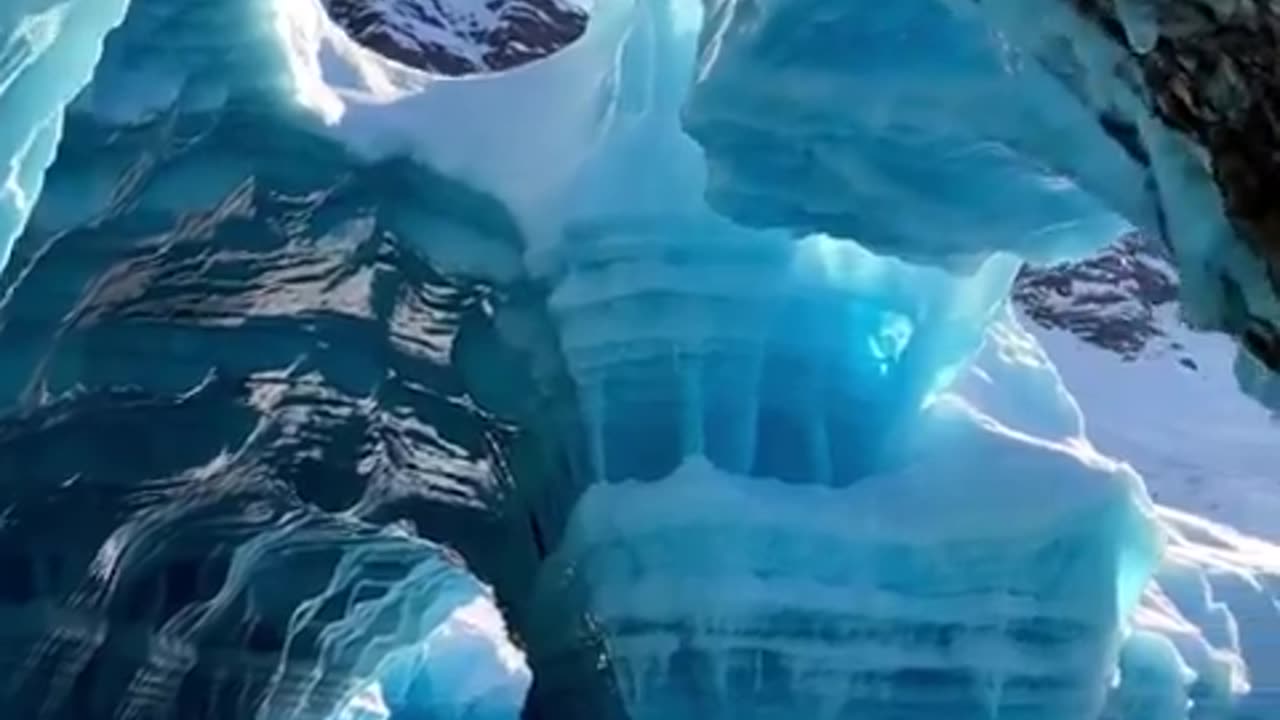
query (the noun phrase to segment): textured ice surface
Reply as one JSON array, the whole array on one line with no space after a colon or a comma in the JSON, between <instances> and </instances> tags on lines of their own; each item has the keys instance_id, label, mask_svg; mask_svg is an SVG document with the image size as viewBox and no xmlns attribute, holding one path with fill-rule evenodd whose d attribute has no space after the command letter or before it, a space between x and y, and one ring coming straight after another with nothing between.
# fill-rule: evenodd
<instances>
[{"instance_id":1,"label":"textured ice surface","mask_svg":"<svg viewBox=\"0 0 1280 720\"><path fill-rule=\"evenodd\" d=\"M981 16L959 3L913 0L891 4L805 0L759 3L711 1L696 81L686 113L686 126L706 149L712 169L709 193L712 204L738 219L767 227L795 227L860 239L874 250L927 260L958 263L989 250L1015 250L1027 257L1043 259L1082 251L1121 233L1128 223L1146 220L1143 172L1099 126L1094 116L1059 80L990 31ZM1115 192L1097 196L1095 185Z\"/></svg>"},{"instance_id":2,"label":"textured ice surface","mask_svg":"<svg viewBox=\"0 0 1280 720\"><path fill-rule=\"evenodd\" d=\"M1104 700L1123 617L1135 606L1158 549L1134 473L1094 453L1081 436L1079 417L1046 359L1014 323L1005 319L992 330L982 357L961 383L936 398L919 424L905 467L870 475L847 487L804 486L720 470L694 456L664 479L593 486L578 506L550 577L552 596L586 603L602 628L633 718L713 716L869 718L1095 717Z\"/></svg>"},{"instance_id":3,"label":"textured ice surface","mask_svg":"<svg viewBox=\"0 0 1280 720\"><path fill-rule=\"evenodd\" d=\"M105 34L122 19L128 0L71 0L67 2L24 0L0 7L0 269L7 262L12 245L40 195L45 170L53 160L62 130L63 109L88 81L97 62Z\"/></svg>"},{"instance_id":4,"label":"textured ice surface","mask_svg":"<svg viewBox=\"0 0 1280 720\"><path fill-rule=\"evenodd\" d=\"M530 681L485 589L448 552L395 524L397 502L428 494L450 512L426 515L420 532L485 558L472 536L523 522L508 563L484 563L500 579L535 670L535 712L560 718L872 718L1082 720L1120 708L1124 720L1175 714L1184 695L1206 713L1240 694L1240 655L1210 601L1196 595L1126 636L1161 550L1153 509L1136 474L1092 449L1075 406L1039 347L1002 310L1021 257L1085 253L1146 218L1141 174L1040 69L1017 72L974 14L932 5L753 3L769 23L749 24L744 3L699 4L684 0L598 3L584 36L556 55L510 72L450 81L388 61L341 33L317 0L136 0L68 117L76 125L8 275L5 331L19 349L0 360L18 438L67 418L91 428L85 396L119 416L121 388L206 402L208 388L232 387L226 441L188 469L221 468L223 454L248 466L209 485L235 501L214 507L258 575L237 574L216 603L178 603L182 619L213 609L235 631L269 613L258 665L216 652L202 683L150 671L103 682L72 656L36 653L58 682L24 686L26 700L74 713L78 681L109 698L217 715L223 686L238 693L232 714L281 709L300 718L434 713L462 717L515 717ZM78 554L143 557L127 528L140 501L174 527L197 483L156 450L157 464L117 475L54 455L30 472L66 490L102 535L67 536ZM482 336L464 344L449 300L385 280L406 247L438 269L502 284L467 307ZM506 453L485 454L512 430L488 406L556 426L520 452L565 460L551 478L507 488ZM319 428L368 416L347 473L370 481L341 498L342 471L318 488L290 463L343 448ZM168 648L169 628L148 615L125 640ZM94 515L89 488L118 482L119 514ZM533 598L513 567L550 553ZM1158 585L1168 598L1198 587L1199 565ZM128 339L149 337L158 368L127 358ZM14 517L44 517L26 505L39 499L12 481ZM30 279L57 256L68 266L47 289ZM24 558L52 539L38 533L11 541ZM902 31L922 35L929 53L903 54ZM270 679L220 685L227 666ZM281 341L290 332L323 336L305 351ZM296 561L295 542L324 556L314 568ZM111 620L114 593L85 612ZM852 21L860 42L829 42ZM841 98L812 116L805 99ZM294 536L297 517L321 529ZM124 255L101 269L94 253ZM271 502L249 502L260 482Z\"/></svg>"},{"instance_id":5,"label":"textured ice surface","mask_svg":"<svg viewBox=\"0 0 1280 720\"><path fill-rule=\"evenodd\" d=\"M73 105L45 191L0 281L0 614L0 697L13 715L83 720L110 717L329 720L358 699L442 718L516 718L532 678L476 568L491 582L518 574L536 551L501 514L502 457L510 429L475 406L449 357L462 324L476 324L485 289L441 277L469 257L445 248L439 265L410 256L394 238L407 206L432 211L416 171L402 184L406 162L360 167L341 146L304 130L314 120L298 112L273 2L144 3L133 3L125 26L110 37L92 82ZM425 657L428 667L403 688L384 682ZM109 2L50 4L71 17ZM78 48L76 32L49 37L65 52ZM470 555L465 566L454 550L425 539L443 537ZM73 87L50 113L60 128ZM22 130L21 118L2 117L0 133ZM503 568L485 559L485 548L501 547ZM15 107L4 94L0 116Z\"/></svg>"},{"instance_id":6,"label":"textured ice surface","mask_svg":"<svg viewBox=\"0 0 1280 720\"><path fill-rule=\"evenodd\" d=\"M860 238L873 248L909 257L960 263L981 248L1016 248L1033 260L1077 252L1124 221L1170 243L1183 278L1183 305L1195 325L1243 337L1260 360L1241 360L1240 386L1266 403L1276 401L1272 342L1280 308L1264 252L1233 224L1206 151L1153 110L1165 89L1148 87L1140 53L1152 40L1154 8L1162 5L1169 33L1199 32L1212 37L1213 13L1184 3L1116 2L1121 23L1109 35L1102 11L1059 0L908 0L885 7L875 3L798 0L765 3L711 0L696 82L686 114L687 126L707 151L712 170L708 196L717 207L745 222L763 226L797 226ZM1232 97L1232 81L1204 79L1206 97ZM1256 12L1232 3L1222 14ZM1216 168L1221 179L1232 171L1227 165ZM1230 79L1230 62L1219 73Z\"/></svg>"},{"instance_id":7,"label":"textured ice surface","mask_svg":"<svg viewBox=\"0 0 1280 720\"><path fill-rule=\"evenodd\" d=\"M989 245L977 251L972 274L956 274L877 255L853 241L736 226L713 214L698 192L707 180L701 154L675 122L688 72L694 60L694 26L659 3L643 6L619 65L618 98L600 147L565 193L562 237L530 253L531 269L552 282L551 305L591 438L593 482L573 511L563 543L544 572L543 603L582 606L612 657L617 685L631 717L987 717L1070 718L1095 716L1104 706L1126 614L1136 606L1158 547L1136 475L1090 451L1071 402L1033 341L1006 322L987 335L1018 264ZM1034 172L1011 173L1006 179L1052 206L1056 189ZM990 361L963 392L951 384L986 337ZM536 652L551 653L586 627L535 642ZM872 247L885 236L869 225L864 236ZM568 684L572 678L542 677L543 683Z\"/></svg>"}]
</instances>

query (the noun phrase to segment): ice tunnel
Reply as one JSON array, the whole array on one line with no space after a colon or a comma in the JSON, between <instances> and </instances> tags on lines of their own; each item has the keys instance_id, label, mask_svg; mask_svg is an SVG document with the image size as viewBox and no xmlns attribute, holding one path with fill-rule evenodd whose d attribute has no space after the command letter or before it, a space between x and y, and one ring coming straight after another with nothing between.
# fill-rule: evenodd
<instances>
[{"instance_id":1,"label":"ice tunnel","mask_svg":"<svg viewBox=\"0 0 1280 720\"><path fill-rule=\"evenodd\" d=\"M1022 265L1086 256L1136 228L1186 230L1206 184L1174 198L1153 170L1037 50L1026 15L1002 2L835 3L812 0L529 0L511 13L454 0L437 16L395 15L436 61L485 71L451 78L413 65L410 44L389 58L355 32L318 0L23 1L0 14L0 148L10 159L0 204L0 382L0 696L26 717L299 720L793 720L1253 720L1277 709L1248 684L1254 652L1214 593L1235 564L1185 551L1200 535L1159 515L1136 471L1093 448L1081 412L1046 354L1007 305ZM535 61L497 70L482 38L556 36L568 43ZM586 17L585 27L540 34L538 23ZM1068 4L1044 1L1045 18L1069 18Z\"/></svg>"}]
</instances>

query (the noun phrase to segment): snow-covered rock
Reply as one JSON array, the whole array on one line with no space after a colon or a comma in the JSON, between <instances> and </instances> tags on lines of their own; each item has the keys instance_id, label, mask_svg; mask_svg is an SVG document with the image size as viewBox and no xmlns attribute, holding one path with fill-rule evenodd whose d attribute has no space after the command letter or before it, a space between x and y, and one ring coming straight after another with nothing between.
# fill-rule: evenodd
<instances>
[{"instance_id":1,"label":"snow-covered rock","mask_svg":"<svg viewBox=\"0 0 1280 720\"><path fill-rule=\"evenodd\" d=\"M329 12L355 40L385 56L408 65L447 75L456 75L504 69L549 55L580 36L585 28L586 15L580 8L566 0L325 0Z\"/></svg>"},{"instance_id":2,"label":"snow-covered rock","mask_svg":"<svg viewBox=\"0 0 1280 720\"><path fill-rule=\"evenodd\" d=\"M1165 318L1159 311L1176 303L1178 291L1177 272L1168 256L1142 235L1128 235L1097 255L1082 261L1047 267L1027 267L1020 275L1014 291L1014 300L1029 319L1041 327L1068 331L1095 345L1113 351L1126 360L1136 359L1152 343L1168 345L1170 340Z\"/></svg>"}]
</instances>

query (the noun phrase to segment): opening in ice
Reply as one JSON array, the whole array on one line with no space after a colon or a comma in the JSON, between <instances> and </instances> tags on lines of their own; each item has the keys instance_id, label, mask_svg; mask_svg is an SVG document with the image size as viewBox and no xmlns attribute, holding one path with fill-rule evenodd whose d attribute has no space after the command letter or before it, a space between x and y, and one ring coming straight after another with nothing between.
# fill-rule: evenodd
<instances>
[{"instance_id":1,"label":"opening in ice","mask_svg":"<svg viewBox=\"0 0 1280 720\"><path fill-rule=\"evenodd\" d=\"M0 476L0 560L42 569L23 593L100 619L108 640L40 658L90 688L95 707L140 717L162 705L311 720L536 717L540 720L835 719L1057 720L1227 718L1248 687L1236 617L1220 609L1221 575L1252 546L1225 531L1154 507L1134 469L1097 451L1055 365L1006 305L1023 262L1079 257L1158 219L1148 172L1062 81L989 24L993 15L1026 17L1007 3L625 0L596 3L589 24L577 7L544 0L485 3L372 3L264 0L135 1L98 61L97 47L115 16L59 27L89 0L54 14L0 11L19 61L0 74L0 153L16 127L5 236L25 233L0 297L1 455L25 485ZM254 569L224 582L163 580L160 607L119 600L147 597L155 536L234 556ZM19 685L43 707L80 708L28 666ZM116 632L157 649L104 672ZM80 535L49 535L50 506L90 520ZM48 58L68 79L37 99L30 79ZM1126 11L1133 44L1150 47L1148 20ZM50 452L116 443L139 452ZM71 134L55 143L64 108Z\"/></svg>"}]
</instances>

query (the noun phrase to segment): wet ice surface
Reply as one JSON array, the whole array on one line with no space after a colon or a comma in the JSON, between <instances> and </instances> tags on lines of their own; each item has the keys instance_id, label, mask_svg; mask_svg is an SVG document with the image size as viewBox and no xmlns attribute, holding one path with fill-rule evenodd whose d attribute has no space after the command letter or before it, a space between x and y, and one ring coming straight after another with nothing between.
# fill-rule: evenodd
<instances>
[{"instance_id":1,"label":"wet ice surface","mask_svg":"<svg viewBox=\"0 0 1280 720\"><path fill-rule=\"evenodd\" d=\"M1207 718L1249 690L1242 662L1263 664L1244 712L1266 711L1266 551L1223 526L1164 512L1174 549L1157 568L1156 515L1136 474L1091 447L1077 407L1040 347L1002 312L1022 251L1052 257L1098 249L1133 221L1090 193L1086 177L1139 193L1134 169L1041 73L1010 74L980 23L905 4L879 13L844 5L869 42L850 45L828 31L700 36L695 4L602 2L579 42L517 71L446 81L375 55L330 22L317 1L226 0L175 9L164 0L138 0L72 111L57 165L7 270L0 340L5 562L20 580L7 607L57 608L44 624L9 624L17 704L71 717L122 711L188 717L404 712L516 717L534 670L533 712L556 718L975 718L1173 720L1187 699ZM781 103L782 117L752 114L753 90L814 90L803 83L734 84L744 72L787 56L884 114ZM938 72L973 91L916 106L911 95ZM703 198L709 180L720 209L750 198L750 229L714 212ZM903 27L929 37L918 66L899 65ZM743 119L785 121L763 147ZM42 139L40 119L14 115L18 136ZM1129 637L1127 623L1153 571L1157 576ZM848 60L870 61L887 74L843 73ZM746 38L759 42L706 54L708 42ZM1068 149L1066 164L1045 166L1035 153ZM843 162L840 184L816 158ZM859 133L827 133L854 116ZM103 25L77 25L96 43ZM1110 197L1124 211L1143 198ZM995 100L1017 112L992 117Z\"/></svg>"}]
</instances>

